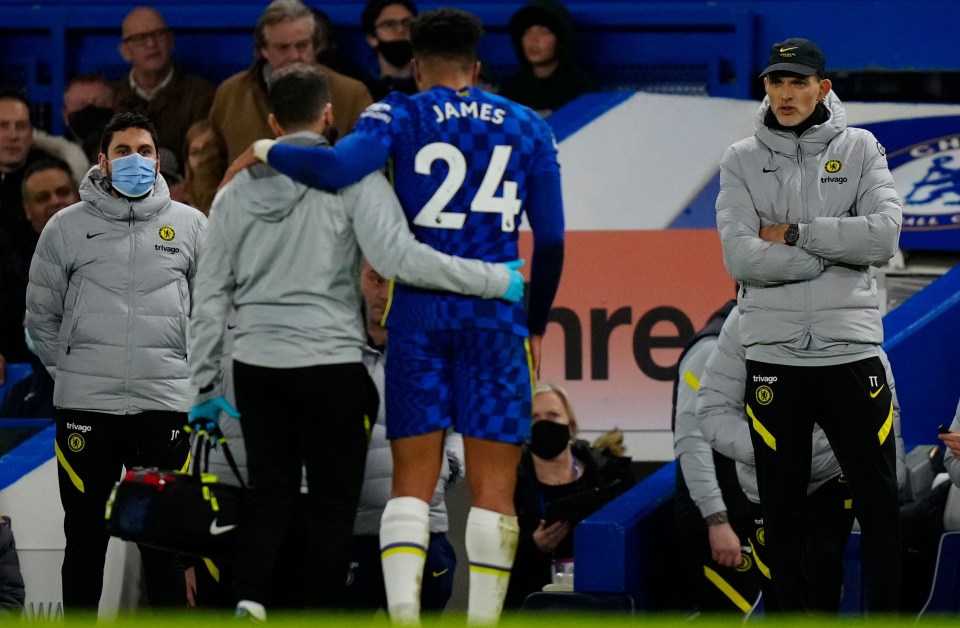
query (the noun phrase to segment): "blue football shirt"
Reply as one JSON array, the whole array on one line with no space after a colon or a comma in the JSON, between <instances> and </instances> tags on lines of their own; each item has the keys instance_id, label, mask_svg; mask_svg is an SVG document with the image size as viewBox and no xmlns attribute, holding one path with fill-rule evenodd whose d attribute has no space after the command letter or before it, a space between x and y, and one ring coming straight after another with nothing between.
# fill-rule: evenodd
<instances>
[{"instance_id":1,"label":"blue football shirt","mask_svg":"<svg viewBox=\"0 0 960 628\"><path fill-rule=\"evenodd\" d=\"M518 258L518 230L526 209L539 245L563 241L563 213L558 192L537 190L538 180L559 187L556 141L548 125L532 110L475 87L454 90L443 86L412 96L396 92L365 110L352 133L378 139L391 157L395 189L414 233L420 241L448 254L498 263ZM417 288L396 284L387 317L388 327L415 330L478 328L498 329L527 336L527 315L522 305ZM532 214L527 200L539 193L549 197L549 202L537 206L537 215Z\"/></svg>"}]
</instances>

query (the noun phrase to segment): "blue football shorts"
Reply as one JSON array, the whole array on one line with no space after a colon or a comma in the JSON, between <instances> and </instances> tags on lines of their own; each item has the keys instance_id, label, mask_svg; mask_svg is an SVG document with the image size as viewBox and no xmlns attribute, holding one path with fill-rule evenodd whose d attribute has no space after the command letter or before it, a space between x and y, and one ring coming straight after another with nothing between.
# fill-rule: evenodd
<instances>
[{"instance_id":1,"label":"blue football shorts","mask_svg":"<svg viewBox=\"0 0 960 628\"><path fill-rule=\"evenodd\" d=\"M464 436L510 443L522 443L529 439L533 377L528 339L504 331L485 329L418 331L390 330L385 368L385 384L387 435L391 439L431 433L451 426Z\"/></svg>"}]
</instances>

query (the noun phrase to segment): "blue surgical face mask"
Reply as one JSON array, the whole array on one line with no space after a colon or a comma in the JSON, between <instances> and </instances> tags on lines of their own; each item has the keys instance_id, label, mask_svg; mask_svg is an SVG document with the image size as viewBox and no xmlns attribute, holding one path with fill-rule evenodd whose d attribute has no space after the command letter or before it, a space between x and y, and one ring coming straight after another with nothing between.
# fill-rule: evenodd
<instances>
[{"instance_id":1,"label":"blue surgical face mask","mask_svg":"<svg viewBox=\"0 0 960 628\"><path fill-rule=\"evenodd\" d=\"M139 198L145 196L153 189L156 179L156 161L152 158L146 157L138 153L111 160L112 171L111 178L111 185L118 193L131 198Z\"/></svg>"},{"instance_id":2,"label":"blue surgical face mask","mask_svg":"<svg viewBox=\"0 0 960 628\"><path fill-rule=\"evenodd\" d=\"M38 355L33 341L26 328L24 328L24 338L27 349L34 355Z\"/></svg>"}]
</instances>

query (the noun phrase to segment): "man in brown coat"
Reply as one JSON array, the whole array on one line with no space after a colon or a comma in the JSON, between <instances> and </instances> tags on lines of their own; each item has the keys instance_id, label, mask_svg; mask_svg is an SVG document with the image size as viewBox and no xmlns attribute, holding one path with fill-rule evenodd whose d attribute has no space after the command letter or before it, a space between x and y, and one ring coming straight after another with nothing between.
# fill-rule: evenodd
<instances>
[{"instance_id":1,"label":"man in brown coat","mask_svg":"<svg viewBox=\"0 0 960 628\"><path fill-rule=\"evenodd\" d=\"M131 10L122 23L122 40L119 46L120 55L132 65L129 74L114 85L116 112L125 112L139 109L149 117L157 129L160 148L168 149L178 156L183 155L185 134L192 124L207 117L213 98L214 86L204 79L184 71L172 62L174 36L160 13L151 7L142 6Z\"/></svg>"},{"instance_id":2,"label":"man in brown coat","mask_svg":"<svg viewBox=\"0 0 960 628\"><path fill-rule=\"evenodd\" d=\"M274 0L259 18L255 31L254 44L257 59L251 67L228 78L218 87L210 113L213 138L205 147L196 171L193 185L194 201L198 208L208 212L218 184L228 165L255 140L274 137L267 123L268 110L266 85L272 72L295 63L314 63L319 44L320 30L310 9L298 0ZM320 66L327 76L333 109L337 113L333 124L339 137L347 134L366 107L373 103L369 91L361 82Z\"/></svg>"}]
</instances>

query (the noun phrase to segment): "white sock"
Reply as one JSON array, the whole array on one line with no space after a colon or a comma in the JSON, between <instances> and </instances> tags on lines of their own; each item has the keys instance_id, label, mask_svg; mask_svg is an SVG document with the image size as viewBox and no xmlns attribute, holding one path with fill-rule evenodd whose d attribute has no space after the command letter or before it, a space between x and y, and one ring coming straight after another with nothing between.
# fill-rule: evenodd
<instances>
[{"instance_id":1,"label":"white sock","mask_svg":"<svg viewBox=\"0 0 960 628\"><path fill-rule=\"evenodd\" d=\"M392 622L401 625L420 625L420 603L421 585L429 537L429 504L415 497L399 497L388 500L381 519L380 532L381 557L389 614Z\"/></svg>"},{"instance_id":2,"label":"white sock","mask_svg":"<svg viewBox=\"0 0 960 628\"><path fill-rule=\"evenodd\" d=\"M264 606L260 603L249 600L240 600L236 607L236 613L241 613L241 611L245 611L254 621L265 622L267 614Z\"/></svg>"},{"instance_id":3,"label":"white sock","mask_svg":"<svg viewBox=\"0 0 960 628\"><path fill-rule=\"evenodd\" d=\"M472 507L467 518L465 544L470 567L467 623L471 625L488 625L496 623L501 613L509 582L510 572L515 557L519 533L517 516L509 516L493 511Z\"/></svg>"}]
</instances>

